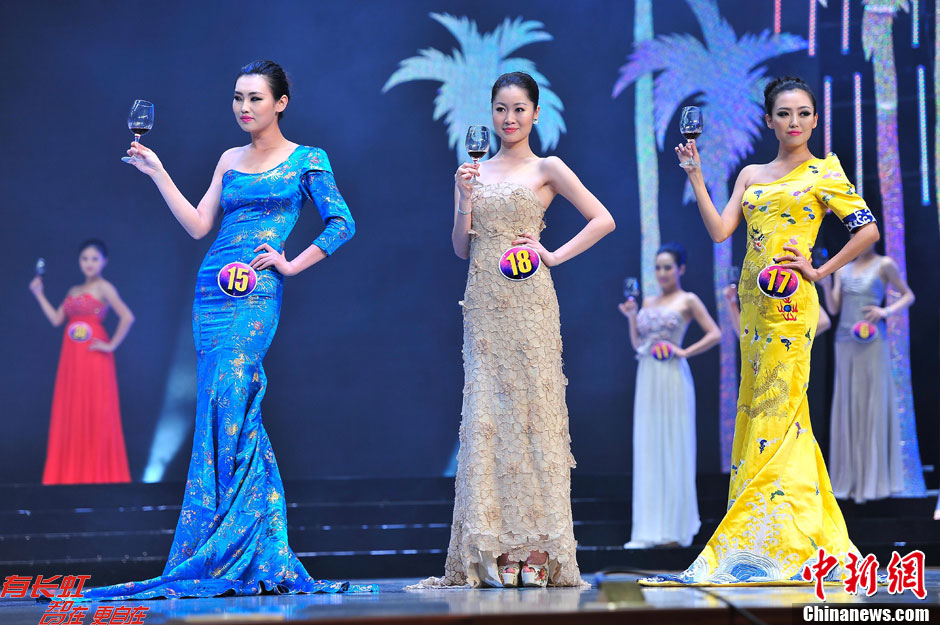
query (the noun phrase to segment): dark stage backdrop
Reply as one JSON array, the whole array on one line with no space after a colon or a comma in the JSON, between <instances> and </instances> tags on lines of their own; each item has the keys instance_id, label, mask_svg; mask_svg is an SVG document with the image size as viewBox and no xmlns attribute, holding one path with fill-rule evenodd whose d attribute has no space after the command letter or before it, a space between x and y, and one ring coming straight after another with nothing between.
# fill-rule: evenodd
<instances>
[{"instance_id":1,"label":"dark stage backdrop","mask_svg":"<svg viewBox=\"0 0 940 625\"><path fill-rule=\"evenodd\" d=\"M451 253L453 173L457 163L444 120L432 120L440 82L421 79L382 89L402 61L429 47L449 55L461 45L430 13L447 13L475 20L482 35L509 19L537 20L551 37L524 46L508 55L532 60L562 102L565 129L552 152L564 159L613 214L619 228L592 250L552 271L560 302L574 454L583 473L629 473L635 364L628 345L626 322L617 311L623 276L640 274L640 242L634 125L634 87L612 99L619 69L632 49L634 8L631 1L449 2L138 2L6 3L0 33L4 65L0 151L7 292L0 317L5 339L0 380L3 426L0 480L34 483L41 475L61 329L51 329L27 289L36 257L47 258L46 293L56 304L79 279L77 246L85 237L102 237L112 249L106 272L138 319L117 357L123 417L133 479L140 479L150 461L152 478L184 480L191 443L195 367L189 318L196 270L214 235L195 242L179 227L149 180L119 160L131 137L124 122L133 98L156 102L156 124L145 142L156 150L183 193L195 204L204 193L220 153L249 139L238 127L230 108L234 74L248 60L271 57L286 67L294 78L294 93L281 127L290 140L327 149L339 184L359 226L354 240L325 262L286 282L280 328L264 364L269 380L263 415L284 477L441 475L452 457L460 415L462 380L460 307L467 265ZM918 299L911 313L913 381L923 460L935 465L937 446L937 210L919 204L913 63L931 64L927 26L920 51L910 50L910 16L900 14L896 27L909 271ZM683 284L700 295L714 316L712 247L694 205L681 204L684 177L668 147L680 140L675 117L659 158L661 239L684 242L691 260ZM818 86L824 73L834 75L836 89L847 89L853 63L871 84L871 69L860 57L860 6L854 15L852 56L838 56L838 8L820 9L820 55L811 59L804 50L777 56L762 64L768 75L799 73ZM715 350L690 361L697 390L700 471L718 471L718 356ZM827 450L831 333L815 349L810 401L817 437ZM721 0L717 5L738 35L773 28L772 2ZM681 0L656 0L653 13L654 32L702 34L695 17ZM578 232L584 220L560 197L549 207L543 239L551 249ZM834 126L835 147L851 177L855 169L850 94L841 91ZM287 243L288 258L303 249L323 227L310 206ZM807 3L784 0L782 31L807 36ZM873 130L866 134L866 197L880 215ZM776 152L773 136L763 136L749 160L767 162ZM831 216L823 234L831 249L845 237ZM735 262L743 258L743 229L735 237ZM863 104L872 125L874 104L869 95ZM487 86L496 76L477 66ZM810 144L821 155L821 131Z\"/></svg>"}]
</instances>

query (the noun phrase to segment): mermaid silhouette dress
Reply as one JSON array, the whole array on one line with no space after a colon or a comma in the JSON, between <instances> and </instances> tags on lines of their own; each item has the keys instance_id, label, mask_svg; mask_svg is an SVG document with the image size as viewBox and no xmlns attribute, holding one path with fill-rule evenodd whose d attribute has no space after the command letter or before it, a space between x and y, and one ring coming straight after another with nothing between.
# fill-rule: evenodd
<instances>
[{"instance_id":1,"label":"mermaid silhouette dress","mask_svg":"<svg viewBox=\"0 0 940 625\"><path fill-rule=\"evenodd\" d=\"M274 270L244 271L256 254L253 249L266 242L279 252L297 220L305 199L313 199L327 227L314 243L329 255L354 235L355 224L337 188L324 150L299 145L287 160L267 172L252 174L229 170L223 176L221 202L223 213L220 231L199 269L193 311L193 329L198 358L197 411L193 450L181 512L172 548L162 577L86 591L85 599L146 599L162 597L207 597L230 594L338 592L350 590L348 583L313 580L288 545L285 497L274 454L261 420L260 407L267 383L261 362L273 339L280 312L283 276Z\"/></svg>"},{"instance_id":2,"label":"mermaid silhouette dress","mask_svg":"<svg viewBox=\"0 0 940 625\"><path fill-rule=\"evenodd\" d=\"M783 245L793 245L808 258L827 208L852 232L876 220L847 177L834 153L824 159L809 159L775 182L751 184L742 196L742 210L747 223L748 243L738 290L741 303L741 379L731 463L728 511L701 553L685 572L640 580L644 585L804 584L804 570L817 561L819 547L839 560L826 577L827 581L840 581L849 552L860 555L850 539L819 448L812 431L807 396L811 351L819 315L817 288L806 280L772 273L776 257L786 254ZM773 298L759 287L771 281Z\"/></svg>"},{"instance_id":3,"label":"mermaid silhouette dress","mask_svg":"<svg viewBox=\"0 0 940 625\"><path fill-rule=\"evenodd\" d=\"M497 557L505 553L511 561L524 561L532 550L548 553L548 584L556 586L579 586L583 584L577 563L570 496L570 470L576 465L570 449L558 302L548 266L544 266L523 282L509 281L498 268L501 256L520 232L541 232L545 208L530 188L509 182L475 186L471 197L473 212L468 275L463 303L464 338L463 351L465 379L452 528L443 577L429 577L408 589L498 585Z\"/></svg>"},{"instance_id":4,"label":"mermaid silhouette dress","mask_svg":"<svg viewBox=\"0 0 940 625\"><path fill-rule=\"evenodd\" d=\"M121 421L118 390L113 353L88 349L96 338L107 343L109 339L102 323L109 307L89 293L66 297L63 307L68 319L64 333L54 392L43 485L129 482L130 478Z\"/></svg>"}]
</instances>

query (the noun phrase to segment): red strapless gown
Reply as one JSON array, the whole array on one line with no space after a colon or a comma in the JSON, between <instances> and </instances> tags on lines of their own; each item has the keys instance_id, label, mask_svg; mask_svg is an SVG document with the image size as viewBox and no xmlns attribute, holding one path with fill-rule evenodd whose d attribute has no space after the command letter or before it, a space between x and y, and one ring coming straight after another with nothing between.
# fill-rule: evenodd
<instances>
[{"instance_id":1,"label":"red strapless gown","mask_svg":"<svg viewBox=\"0 0 940 625\"><path fill-rule=\"evenodd\" d=\"M118 392L113 354L88 349L93 339L110 340L101 323L107 312L107 306L89 294L66 297L63 307L68 319L65 330L55 386L49 434L47 455L42 484L61 484L130 482L126 451L121 422Z\"/></svg>"}]
</instances>

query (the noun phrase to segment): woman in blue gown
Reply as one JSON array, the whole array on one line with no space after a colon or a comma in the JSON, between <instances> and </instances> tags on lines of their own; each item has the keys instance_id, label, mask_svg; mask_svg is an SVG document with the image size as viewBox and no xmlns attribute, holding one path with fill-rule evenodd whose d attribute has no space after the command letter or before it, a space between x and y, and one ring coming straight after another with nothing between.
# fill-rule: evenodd
<instances>
[{"instance_id":1,"label":"woman in blue gown","mask_svg":"<svg viewBox=\"0 0 940 625\"><path fill-rule=\"evenodd\" d=\"M241 127L251 134L251 144L226 150L218 163L209 190L195 208L183 197L153 151L135 142L128 151L130 163L153 179L176 219L191 236L198 239L210 233L221 208L221 228L198 273L193 311L193 329L198 358L198 390L194 445L182 509L170 555L162 577L95 589L85 592L86 599L136 599L329 591L372 590L343 583L313 580L288 545L284 491L271 445L261 421L260 405L267 385L262 361L277 328L284 277L293 275L326 258L354 235L355 224L336 186L325 151L295 144L282 137L278 122L289 101L289 85L281 67L270 61L257 61L242 68L235 85L233 109ZM306 198L314 201L326 225L322 234L292 261L286 260L282 249Z\"/></svg>"}]
</instances>

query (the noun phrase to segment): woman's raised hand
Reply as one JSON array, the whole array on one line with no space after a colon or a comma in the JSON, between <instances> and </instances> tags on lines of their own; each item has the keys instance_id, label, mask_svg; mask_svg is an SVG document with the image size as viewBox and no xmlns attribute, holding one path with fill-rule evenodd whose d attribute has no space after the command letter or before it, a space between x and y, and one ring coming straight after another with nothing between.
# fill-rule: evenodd
<instances>
[{"instance_id":1,"label":"woman's raised hand","mask_svg":"<svg viewBox=\"0 0 940 625\"><path fill-rule=\"evenodd\" d=\"M724 288L723 292L723 296L725 300L729 305L732 304L736 305L738 296L737 295L737 287L733 284L729 284Z\"/></svg>"},{"instance_id":2,"label":"woman's raised hand","mask_svg":"<svg viewBox=\"0 0 940 625\"><path fill-rule=\"evenodd\" d=\"M38 275L33 278L29 284L29 289L35 297L43 294L44 288L43 284L43 280L41 276Z\"/></svg>"},{"instance_id":3,"label":"woman's raised hand","mask_svg":"<svg viewBox=\"0 0 940 625\"><path fill-rule=\"evenodd\" d=\"M624 302L618 303L618 309L623 315L629 319L635 318L638 310L638 305L635 298L631 297Z\"/></svg>"},{"instance_id":4,"label":"woman's raised hand","mask_svg":"<svg viewBox=\"0 0 940 625\"><path fill-rule=\"evenodd\" d=\"M674 149L679 159L680 166L688 173L701 168L701 162L694 139L687 142L678 144ZM689 159L694 160L697 166L691 166L683 165L683 163L687 162Z\"/></svg>"},{"instance_id":5,"label":"woman's raised hand","mask_svg":"<svg viewBox=\"0 0 940 625\"><path fill-rule=\"evenodd\" d=\"M455 175L455 180L461 197L465 199L470 197L474 183L474 177L479 176L479 164L467 162L460 165Z\"/></svg>"},{"instance_id":6,"label":"woman's raised hand","mask_svg":"<svg viewBox=\"0 0 940 625\"><path fill-rule=\"evenodd\" d=\"M135 141L131 143L131 147L126 151L131 160L125 161L137 168L141 172L151 176L158 172L163 170L163 165L155 153L150 149Z\"/></svg>"}]
</instances>

